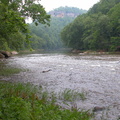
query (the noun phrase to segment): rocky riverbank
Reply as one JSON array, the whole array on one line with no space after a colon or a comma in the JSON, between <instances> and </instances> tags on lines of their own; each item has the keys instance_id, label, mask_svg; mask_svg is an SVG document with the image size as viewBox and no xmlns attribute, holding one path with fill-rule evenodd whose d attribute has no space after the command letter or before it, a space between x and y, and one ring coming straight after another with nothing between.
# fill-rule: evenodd
<instances>
[{"instance_id":1,"label":"rocky riverbank","mask_svg":"<svg viewBox=\"0 0 120 120\"><path fill-rule=\"evenodd\" d=\"M8 58L12 56L13 55L15 55L19 53L15 51L10 52L8 51L0 51L0 58Z\"/></svg>"}]
</instances>

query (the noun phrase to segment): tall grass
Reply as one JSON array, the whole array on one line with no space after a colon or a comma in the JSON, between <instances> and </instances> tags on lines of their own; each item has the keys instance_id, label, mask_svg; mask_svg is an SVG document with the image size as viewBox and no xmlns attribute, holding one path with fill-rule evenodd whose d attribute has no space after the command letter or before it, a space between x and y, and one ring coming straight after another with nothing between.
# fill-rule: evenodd
<instances>
[{"instance_id":1,"label":"tall grass","mask_svg":"<svg viewBox=\"0 0 120 120\"><path fill-rule=\"evenodd\" d=\"M8 76L14 74L16 74L24 70L17 68L15 68L11 67L6 65L6 64L3 63L5 62L0 61L0 76Z\"/></svg>"},{"instance_id":2,"label":"tall grass","mask_svg":"<svg viewBox=\"0 0 120 120\"><path fill-rule=\"evenodd\" d=\"M0 120L90 120L92 116L88 111L78 111L75 109L72 110L64 109L59 106L55 104L54 99L51 99L51 97L55 97L53 96L55 95L49 96L47 92L43 92L43 91L40 87L34 86L30 84L12 83L4 82L0 82Z\"/></svg>"},{"instance_id":3,"label":"tall grass","mask_svg":"<svg viewBox=\"0 0 120 120\"><path fill-rule=\"evenodd\" d=\"M0 70L0 76L8 76L14 74L16 74L22 71L21 69L15 68L8 68L6 67Z\"/></svg>"},{"instance_id":4,"label":"tall grass","mask_svg":"<svg viewBox=\"0 0 120 120\"><path fill-rule=\"evenodd\" d=\"M65 101L70 101L71 102L77 100L83 100L83 102L86 98L87 93L84 91L80 92L66 88L64 91L59 93L60 98L59 96L59 98Z\"/></svg>"}]
</instances>

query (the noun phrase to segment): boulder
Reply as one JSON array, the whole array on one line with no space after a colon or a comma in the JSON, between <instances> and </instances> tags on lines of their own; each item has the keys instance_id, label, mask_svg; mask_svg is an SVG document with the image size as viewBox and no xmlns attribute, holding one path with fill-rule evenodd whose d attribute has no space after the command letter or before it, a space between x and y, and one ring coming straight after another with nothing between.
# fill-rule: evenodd
<instances>
[{"instance_id":1,"label":"boulder","mask_svg":"<svg viewBox=\"0 0 120 120\"><path fill-rule=\"evenodd\" d=\"M16 51L12 51L11 54L13 55L17 55L19 53Z\"/></svg>"},{"instance_id":2,"label":"boulder","mask_svg":"<svg viewBox=\"0 0 120 120\"><path fill-rule=\"evenodd\" d=\"M5 58L5 56L4 55L0 53L0 58Z\"/></svg>"},{"instance_id":3,"label":"boulder","mask_svg":"<svg viewBox=\"0 0 120 120\"><path fill-rule=\"evenodd\" d=\"M93 112L95 112L102 111L106 109L105 107L101 107L97 106L93 108Z\"/></svg>"},{"instance_id":4,"label":"boulder","mask_svg":"<svg viewBox=\"0 0 120 120\"><path fill-rule=\"evenodd\" d=\"M6 59L7 58L11 56L11 53L7 51L0 51L0 53L4 55Z\"/></svg>"}]
</instances>

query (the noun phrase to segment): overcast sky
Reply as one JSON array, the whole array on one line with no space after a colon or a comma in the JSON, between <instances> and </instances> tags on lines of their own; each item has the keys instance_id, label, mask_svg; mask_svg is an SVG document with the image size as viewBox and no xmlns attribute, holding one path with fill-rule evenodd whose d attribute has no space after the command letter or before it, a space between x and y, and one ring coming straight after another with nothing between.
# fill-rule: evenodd
<instances>
[{"instance_id":1,"label":"overcast sky","mask_svg":"<svg viewBox=\"0 0 120 120\"><path fill-rule=\"evenodd\" d=\"M93 6L95 4L101 0L41 0L40 2L44 7L47 12L49 12L49 11L62 6L75 7L82 9L87 10Z\"/></svg>"}]
</instances>

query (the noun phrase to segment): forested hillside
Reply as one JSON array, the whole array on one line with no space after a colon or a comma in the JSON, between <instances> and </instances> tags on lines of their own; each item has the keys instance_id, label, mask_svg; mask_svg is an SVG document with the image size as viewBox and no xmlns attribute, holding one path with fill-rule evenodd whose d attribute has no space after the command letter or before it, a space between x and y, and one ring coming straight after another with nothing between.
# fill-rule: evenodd
<instances>
[{"instance_id":1,"label":"forested hillside","mask_svg":"<svg viewBox=\"0 0 120 120\"><path fill-rule=\"evenodd\" d=\"M61 35L62 39L66 46L71 47L75 49L84 50L98 50L111 51L115 51L118 46L119 48L120 44L120 0L100 0L100 2L99 2L92 7L87 13L77 17L73 22L68 25L62 30Z\"/></svg>"},{"instance_id":2,"label":"forested hillside","mask_svg":"<svg viewBox=\"0 0 120 120\"><path fill-rule=\"evenodd\" d=\"M50 26L45 26L41 24L40 24L37 26L36 27L33 23L29 25L29 27L31 31L32 38L30 39L31 41L31 47L34 49L58 49L64 46L63 45L63 44L60 37L60 33L63 28L70 23L75 19L76 15L82 14L86 11L85 10L77 9L79 8L67 7L62 7L58 8L53 10L55 11L51 11L47 14L51 14L51 16ZM58 12L59 14L59 15L64 13L64 16L60 17L58 17ZM70 14L69 15L69 16L65 13L72 13ZM72 16L71 15L71 14L75 15L74 17ZM54 13L54 15L53 17L52 13Z\"/></svg>"}]
</instances>

